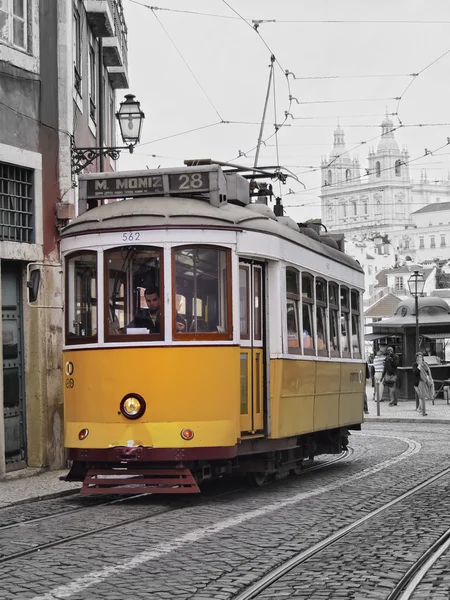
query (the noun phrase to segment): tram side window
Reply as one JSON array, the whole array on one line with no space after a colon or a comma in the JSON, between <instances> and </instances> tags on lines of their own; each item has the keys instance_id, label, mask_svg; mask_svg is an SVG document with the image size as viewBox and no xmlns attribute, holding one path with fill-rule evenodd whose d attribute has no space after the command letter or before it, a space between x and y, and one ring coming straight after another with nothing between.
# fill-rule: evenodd
<instances>
[{"instance_id":1,"label":"tram side window","mask_svg":"<svg viewBox=\"0 0 450 600\"><path fill-rule=\"evenodd\" d=\"M150 334L156 339L163 339L163 304L160 298L162 297L161 250L149 247L124 246L105 251L105 262L106 284L105 298L107 303L105 310L107 327L105 334L106 339L111 339L111 336L125 336L127 340L130 336L144 336L146 340Z\"/></svg>"},{"instance_id":2,"label":"tram side window","mask_svg":"<svg viewBox=\"0 0 450 600\"><path fill-rule=\"evenodd\" d=\"M300 299L299 282L299 275L297 271L288 267L286 270L286 310L288 346L288 353L301 353L298 319L299 315L299 303Z\"/></svg>"},{"instance_id":3,"label":"tram side window","mask_svg":"<svg viewBox=\"0 0 450 600\"><path fill-rule=\"evenodd\" d=\"M302 322L303 330L302 335L303 353L311 355L315 353L314 342L314 320L313 316L314 306L314 284L312 275L303 272L302 277Z\"/></svg>"},{"instance_id":4,"label":"tram side window","mask_svg":"<svg viewBox=\"0 0 450 600\"><path fill-rule=\"evenodd\" d=\"M350 317L349 290L345 287L340 287L341 309L341 333L342 351L344 356L350 356L350 342L349 338L350 330L350 325L349 321Z\"/></svg>"},{"instance_id":5,"label":"tram side window","mask_svg":"<svg viewBox=\"0 0 450 600\"><path fill-rule=\"evenodd\" d=\"M328 294L329 298L329 307L330 329L330 350L332 356L339 356L340 352L339 331L339 288L337 284L330 281Z\"/></svg>"},{"instance_id":6,"label":"tram side window","mask_svg":"<svg viewBox=\"0 0 450 600\"><path fill-rule=\"evenodd\" d=\"M175 291L176 297L183 297L185 301L184 313L179 312L175 300L172 314L174 337L180 339L190 337L194 339L205 336L221 339L230 339L232 334L231 319L231 266L230 251L211 247L191 247L185 248L173 249L173 275L175 279Z\"/></svg>"},{"instance_id":7,"label":"tram side window","mask_svg":"<svg viewBox=\"0 0 450 600\"><path fill-rule=\"evenodd\" d=\"M93 252L83 252L66 258L66 296L67 300L66 321L66 342L71 343L83 343L96 341L97 333L97 254Z\"/></svg>"},{"instance_id":8,"label":"tram side window","mask_svg":"<svg viewBox=\"0 0 450 600\"><path fill-rule=\"evenodd\" d=\"M359 292L355 290L351 290L351 314L352 336L352 350L354 358L361 358L361 351L360 328L360 299Z\"/></svg>"},{"instance_id":9,"label":"tram side window","mask_svg":"<svg viewBox=\"0 0 450 600\"><path fill-rule=\"evenodd\" d=\"M250 270L248 265L239 265L239 279L240 301L240 338L246 340L250 339L250 313L249 309L250 303L250 285L249 280Z\"/></svg>"},{"instance_id":10,"label":"tram side window","mask_svg":"<svg viewBox=\"0 0 450 600\"><path fill-rule=\"evenodd\" d=\"M317 334L317 346L318 354L322 356L328 356L328 341L327 318L327 283L324 279L316 278L316 312Z\"/></svg>"}]
</instances>

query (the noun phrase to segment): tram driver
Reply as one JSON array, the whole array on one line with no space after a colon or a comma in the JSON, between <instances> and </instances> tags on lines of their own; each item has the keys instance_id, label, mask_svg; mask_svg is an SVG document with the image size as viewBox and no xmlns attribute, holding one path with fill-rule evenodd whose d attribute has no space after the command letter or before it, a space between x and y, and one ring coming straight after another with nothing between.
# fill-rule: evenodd
<instances>
[{"instance_id":1,"label":"tram driver","mask_svg":"<svg viewBox=\"0 0 450 600\"><path fill-rule=\"evenodd\" d=\"M147 329L149 333L161 333L161 313L160 296L158 288L154 287L145 288L144 297L147 307L143 309L139 308L132 322L126 328L143 328ZM186 330L186 324L183 318L177 312L176 321L176 328L177 332L182 332Z\"/></svg>"}]
</instances>

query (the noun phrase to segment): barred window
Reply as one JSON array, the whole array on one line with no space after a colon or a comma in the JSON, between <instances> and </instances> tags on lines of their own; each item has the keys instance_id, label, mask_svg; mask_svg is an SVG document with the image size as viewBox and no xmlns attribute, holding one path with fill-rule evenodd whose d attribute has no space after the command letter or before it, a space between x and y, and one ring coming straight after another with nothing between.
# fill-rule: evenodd
<instances>
[{"instance_id":1,"label":"barred window","mask_svg":"<svg viewBox=\"0 0 450 600\"><path fill-rule=\"evenodd\" d=\"M34 201L33 178L33 170L0 162L0 240L31 243L34 242Z\"/></svg>"}]
</instances>

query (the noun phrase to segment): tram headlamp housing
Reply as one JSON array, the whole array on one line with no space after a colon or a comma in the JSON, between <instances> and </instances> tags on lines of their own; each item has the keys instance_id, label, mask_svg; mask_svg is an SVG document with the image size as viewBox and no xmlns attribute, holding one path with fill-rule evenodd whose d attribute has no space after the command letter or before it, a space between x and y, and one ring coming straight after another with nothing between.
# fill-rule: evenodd
<instances>
[{"instance_id":1,"label":"tram headlamp housing","mask_svg":"<svg viewBox=\"0 0 450 600\"><path fill-rule=\"evenodd\" d=\"M137 419L141 417L144 413L146 409L146 404L144 398L138 394L134 393L128 393L122 400L120 406L120 411L126 418L131 419Z\"/></svg>"}]
</instances>

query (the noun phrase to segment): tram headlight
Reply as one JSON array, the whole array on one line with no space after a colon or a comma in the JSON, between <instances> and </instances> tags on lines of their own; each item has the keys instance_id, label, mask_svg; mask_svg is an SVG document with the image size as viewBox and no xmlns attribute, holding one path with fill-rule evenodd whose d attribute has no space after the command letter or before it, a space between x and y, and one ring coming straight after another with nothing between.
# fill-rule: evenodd
<instances>
[{"instance_id":1,"label":"tram headlight","mask_svg":"<svg viewBox=\"0 0 450 600\"><path fill-rule=\"evenodd\" d=\"M141 417L144 413L146 409L146 405L145 400L139 394L131 393L125 396L122 400L120 406L120 411L126 418L131 419L137 419Z\"/></svg>"}]
</instances>

